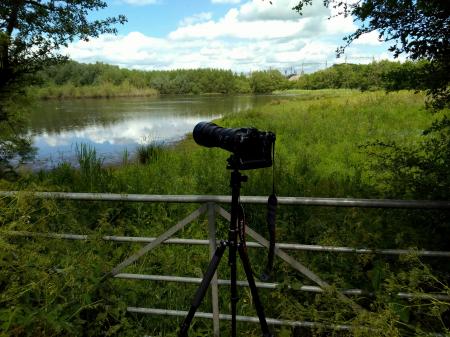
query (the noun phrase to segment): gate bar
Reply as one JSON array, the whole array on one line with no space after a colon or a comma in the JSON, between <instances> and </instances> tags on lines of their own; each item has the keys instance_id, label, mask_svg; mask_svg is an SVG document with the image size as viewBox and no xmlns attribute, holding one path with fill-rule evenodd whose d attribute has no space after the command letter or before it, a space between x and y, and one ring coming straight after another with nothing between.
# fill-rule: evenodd
<instances>
[{"instance_id":1,"label":"gate bar","mask_svg":"<svg viewBox=\"0 0 450 337\"><path fill-rule=\"evenodd\" d=\"M135 194L94 193L76 193L56 192L0 191L0 197L14 197L22 195L29 195L38 198L46 198L76 200L105 201L151 202L190 203L205 203L209 202L224 203L231 203L231 196L225 195L157 195ZM332 198L302 197L277 197L278 204L287 205L321 206L336 207L356 207L379 208L404 208L427 209L450 209L450 201L414 200L374 199ZM240 196L240 203L263 204L267 204L267 197L259 196Z\"/></svg>"},{"instance_id":2,"label":"gate bar","mask_svg":"<svg viewBox=\"0 0 450 337\"><path fill-rule=\"evenodd\" d=\"M200 284L202 280L201 278L163 275L133 274L127 273L120 273L113 276L116 278L134 280L156 281ZM450 296L445 294L423 293L411 293L399 292L395 294L398 298L413 299L436 299L446 301L450 301ZM374 293L358 289L341 289L340 292L346 295L351 295L356 296L361 295L370 296L374 296ZM308 292L321 293L325 290L317 286L304 285L299 288L300 291ZM275 289L281 285L279 283L259 282L255 282L257 287L263 289ZM230 285L230 280L219 279L217 284L225 286ZM248 287L248 281L237 281L237 285L243 287Z\"/></svg>"},{"instance_id":3,"label":"gate bar","mask_svg":"<svg viewBox=\"0 0 450 337\"><path fill-rule=\"evenodd\" d=\"M295 244L289 243L276 243L275 247L281 249L289 250L312 251L339 253L373 254L390 255L398 255L415 254L419 256L438 257L450 257L450 251L438 251L407 249L380 249L360 248L318 245ZM3 235L29 236L44 237L49 238L73 240L94 240L100 237L93 235L75 234L41 233L25 231L0 231ZM100 238L106 241L110 241L126 243L130 242L137 243L150 243L158 239L154 237L140 237L118 236L103 236ZM171 238L164 241L163 244L176 244L199 245L208 245L210 240L197 239ZM266 248L258 242L246 242L247 247L258 248Z\"/></svg>"},{"instance_id":4,"label":"gate bar","mask_svg":"<svg viewBox=\"0 0 450 337\"><path fill-rule=\"evenodd\" d=\"M266 318L267 323L273 325L285 325L295 327L326 328L334 330L350 330L353 328L349 325L315 323L317 322L299 321L285 320L270 318ZM145 314L151 314L173 316L186 316L188 312L186 311L172 310L151 308L135 307L128 307L127 310L128 312ZM258 317L236 315L236 321L255 323L259 323ZM196 312L195 317L199 318L203 318L212 319L212 313ZM231 315L225 314L220 314L220 320L231 320ZM374 329L366 328L369 330L373 330Z\"/></svg>"}]
</instances>

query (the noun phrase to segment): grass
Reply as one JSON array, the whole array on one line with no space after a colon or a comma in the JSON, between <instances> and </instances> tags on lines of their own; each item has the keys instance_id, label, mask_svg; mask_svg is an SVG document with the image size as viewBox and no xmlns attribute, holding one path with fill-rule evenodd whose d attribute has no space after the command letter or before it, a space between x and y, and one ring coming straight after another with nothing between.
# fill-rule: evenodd
<instances>
[{"instance_id":1,"label":"grass","mask_svg":"<svg viewBox=\"0 0 450 337\"><path fill-rule=\"evenodd\" d=\"M151 143L152 144L147 144L139 145L136 150L136 154L138 162L141 164L147 164L152 163L157 161L163 149L162 145Z\"/></svg>"},{"instance_id":2,"label":"grass","mask_svg":"<svg viewBox=\"0 0 450 337\"><path fill-rule=\"evenodd\" d=\"M370 184L370 172L366 169L367 156L359 146L378 139L387 139L402 142L415 142L419 140L422 131L428 124L432 117L422 109L424 96L405 92L387 95L382 92L361 94L356 91L343 95L319 99L309 99L301 97L278 102L265 107L264 111L252 111L227 117L217 122L225 127L253 126L263 130L271 130L277 134L276 155L277 178L280 194L287 195L330 196L358 196L358 192L350 191L346 192L322 185L328 180L342 181L348 179L361 179L362 184ZM143 175L142 180L149 183L135 189L152 193L172 193L174 189L188 194L195 193L223 193L228 190L227 185L224 190L221 185L226 185L227 174L225 169L228 152L218 149L206 149L197 145L189 138L175 147L168 148L162 157L149 168L135 166L119 169L114 173L119 177L124 176ZM266 185L261 183L261 177L270 178L271 169L250 171L248 175L260 178L252 179L245 186L248 194L264 193ZM182 188L164 183L169 176L174 180L179 180ZM159 182L156 188L151 182Z\"/></svg>"},{"instance_id":3,"label":"grass","mask_svg":"<svg viewBox=\"0 0 450 337\"><path fill-rule=\"evenodd\" d=\"M76 86L72 84L67 84L56 86L32 87L28 89L28 94L34 97L42 99L63 99L76 98L80 99L85 98L103 98L126 97L158 96L158 91L151 88L139 88L134 86L127 82L124 82L118 85L115 85L111 83L104 83L96 85Z\"/></svg>"},{"instance_id":4,"label":"grass","mask_svg":"<svg viewBox=\"0 0 450 337\"><path fill-rule=\"evenodd\" d=\"M95 240L88 243L19 238L0 239L4 252L0 253L1 270L0 283L4 290L0 301L0 318L9 324L1 326L10 335L21 329L30 335L78 335L85 331L115 335L143 334L173 336L181 320L125 314L126 305L186 310L196 286L159 283L150 283L115 280L99 283L100 276L141 247ZM378 188L369 156L360 145L377 140L413 143L420 141L422 131L435 117L423 110L424 95L407 92L392 93L339 90L308 91L292 99L281 99L263 109L225 117L216 123L225 127L252 126L277 133L275 179L279 196L384 197ZM0 182L0 188L6 190L59 190L79 192L97 191L123 193L174 194L229 194L229 173L226 169L227 152L217 148L209 149L200 147L189 137L182 142L163 150L151 146L140 149L146 165L128 162L121 168L104 168L94 149L80 146L79 151L80 170L64 164L51 171L25 177L18 183ZM291 253L324 279L339 288L363 288L381 294L373 300L362 298L356 299L363 307L372 304L373 316L356 316L332 294L313 296L283 287L273 292L261 291L263 303L274 303L266 308L268 316L290 319L372 324L380 331L398 332L396 307L404 306L420 320L421 312L428 312L421 304L395 300L382 294L398 291L420 292L422 288L435 289L436 284L426 268L415 260L336 254ZM0 200L0 227L6 229L101 235L157 236L195 209L198 205L43 201L24 196ZM277 216L277 241L384 248L430 247L430 236L421 232L420 221L429 221L431 213L302 207L280 207ZM201 277L209 258L205 248L167 245L156 249L124 272ZM249 179L243 186L242 195L268 195L271 191L272 169L247 171ZM312 283L277 260L275 283L299 285ZM247 206L246 213L250 224L261 233L266 232L264 206ZM206 238L207 219L201 218L178 233L178 237ZM239 315L254 315L248 291L240 289ZM448 304L433 303L439 307L426 323L436 331L443 331L436 318L448 311ZM256 276L262 271L266 257L262 251L249 250ZM211 335L209 321L196 320L193 329L198 336ZM239 324L240 333L251 336L259 335L257 325ZM224 290L220 300L222 313L228 312L229 294ZM218 223L219 237L226 237L226 224L221 219ZM228 265L221 263L220 278L228 277ZM279 329L278 335L293 334L289 329ZM209 311L208 296L200 311ZM229 325L223 324L225 336ZM318 331L319 336L331 333Z\"/></svg>"}]
</instances>

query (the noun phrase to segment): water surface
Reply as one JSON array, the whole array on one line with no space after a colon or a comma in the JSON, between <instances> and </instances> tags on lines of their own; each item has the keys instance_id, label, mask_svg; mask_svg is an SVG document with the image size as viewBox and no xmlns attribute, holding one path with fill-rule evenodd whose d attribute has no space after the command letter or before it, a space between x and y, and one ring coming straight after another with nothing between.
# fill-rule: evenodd
<instances>
[{"instance_id":1,"label":"water surface","mask_svg":"<svg viewBox=\"0 0 450 337\"><path fill-rule=\"evenodd\" d=\"M75 147L81 144L86 144L95 148L99 156L103 158L105 163L116 163L121 161L125 150L132 155L140 144L147 144L152 142L169 143L175 142L183 138L187 133L191 132L196 123L203 121L208 121L232 113L236 113L249 109L259 107L280 96L161 96L163 97L141 98L88 99L39 101L32 114L29 133L38 152L32 167L48 169L63 161L75 163L76 159Z\"/></svg>"}]
</instances>

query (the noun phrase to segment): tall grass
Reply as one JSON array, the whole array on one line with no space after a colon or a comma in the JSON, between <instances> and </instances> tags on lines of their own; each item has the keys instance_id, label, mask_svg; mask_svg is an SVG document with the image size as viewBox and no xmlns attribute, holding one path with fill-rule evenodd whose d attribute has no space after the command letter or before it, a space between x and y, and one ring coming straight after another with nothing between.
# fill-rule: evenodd
<instances>
[{"instance_id":1,"label":"tall grass","mask_svg":"<svg viewBox=\"0 0 450 337\"><path fill-rule=\"evenodd\" d=\"M28 94L37 98L46 99L89 98L103 98L126 97L156 96L158 95L158 91L152 88L139 88L132 85L126 81L118 85L107 82L95 85L77 86L71 84L57 85L59 86L51 85L44 87L32 87L28 88Z\"/></svg>"},{"instance_id":2,"label":"tall grass","mask_svg":"<svg viewBox=\"0 0 450 337\"><path fill-rule=\"evenodd\" d=\"M279 194L288 196L363 197L377 197L381 196L379 191L364 188L371 185L373 173L367 165L369 157L360 146L375 140L394 140L405 143L411 143L420 141L421 134L433 117L423 110L424 95L407 92L387 94L381 92L361 93L354 91L335 91L318 98L319 92L314 92L309 96L301 96L295 99L281 100L276 104L268 105L262 110L227 116L217 122L220 126L229 127L253 126L262 130L271 130L277 134L276 148L275 169ZM149 183L145 185L147 193L215 193L219 194L228 192L226 160L230 153L220 149L208 149L195 144L191 137L174 148L168 148L164 151L165 156L154 162L150 168L129 167L117 170L114 174L120 179L135 175L141 176L135 181L158 181L157 185ZM270 189L271 169L248 171L250 179L244 186L244 194L265 194ZM129 185L132 190L145 192L144 186ZM169 177L178 184L167 183Z\"/></svg>"},{"instance_id":3,"label":"tall grass","mask_svg":"<svg viewBox=\"0 0 450 337\"><path fill-rule=\"evenodd\" d=\"M154 143L150 143L152 144L147 144L139 145L136 150L137 159L140 164L146 164L153 163L157 161L161 155L163 151L163 145Z\"/></svg>"},{"instance_id":4,"label":"tall grass","mask_svg":"<svg viewBox=\"0 0 450 337\"><path fill-rule=\"evenodd\" d=\"M103 158L98 157L96 150L94 147L87 144L76 144L75 149L77 159L79 166L79 173L78 188L83 188L90 191L94 191L101 192L103 187L111 179L110 170L103 168Z\"/></svg>"}]
</instances>

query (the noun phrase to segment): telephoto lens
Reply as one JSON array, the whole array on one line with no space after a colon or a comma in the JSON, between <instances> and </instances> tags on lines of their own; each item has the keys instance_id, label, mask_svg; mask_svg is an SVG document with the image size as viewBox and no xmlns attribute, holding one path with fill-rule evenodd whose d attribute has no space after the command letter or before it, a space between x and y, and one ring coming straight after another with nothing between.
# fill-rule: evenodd
<instances>
[{"instance_id":1,"label":"telephoto lens","mask_svg":"<svg viewBox=\"0 0 450 337\"><path fill-rule=\"evenodd\" d=\"M242 137L247 133L245 128L224 128L217 125L211 122L199 122L195 127L193 131L193 137L196 143L203 146L208 147L219 147L234 153L239 151L239 144L243 141Z\"/></svg>"},{"instance_id":2,"label":"telephoto lens","mask_svg":"<svg viewBox=\"0 0 450 337\"><path fill-rule=\"evenodd\" d=\"M234 153L228 160L229 164L229 168L245 169L252 169L268 167L272 166L272 155L275 138L275 134L271 132L260 131L255 128L224 128L210 122L200 122L194 127L193 134L193 138L197 144L207 147L218 147Z\"/></svg>"}]
</instances>

